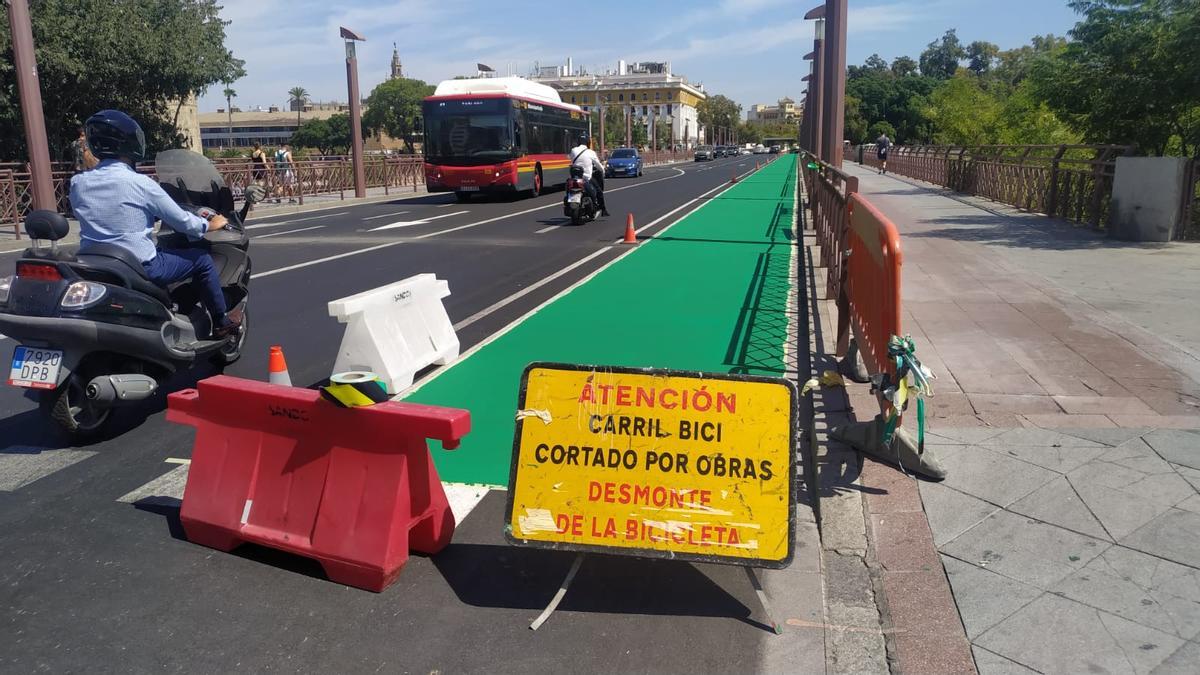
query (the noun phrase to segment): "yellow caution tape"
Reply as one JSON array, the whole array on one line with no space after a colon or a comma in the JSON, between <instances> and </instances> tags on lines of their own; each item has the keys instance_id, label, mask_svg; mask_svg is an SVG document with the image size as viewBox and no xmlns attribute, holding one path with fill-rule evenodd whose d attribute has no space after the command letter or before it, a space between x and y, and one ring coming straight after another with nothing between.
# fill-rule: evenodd
<instances>
[{"instance_id":1,"label":"yellow caution tape","mask_svg":"<svg viewBox=\"0 0 1200 675\"><path fill-rule=\"evenodd\" d=\"M331 378L331 384L326 386L321 389L323 397L342 407L354 407L367 406L386 401L390 399L385 386L381 379L373 373L364 371L352 371L334 374Z\"/></svg>"}]
</instances>

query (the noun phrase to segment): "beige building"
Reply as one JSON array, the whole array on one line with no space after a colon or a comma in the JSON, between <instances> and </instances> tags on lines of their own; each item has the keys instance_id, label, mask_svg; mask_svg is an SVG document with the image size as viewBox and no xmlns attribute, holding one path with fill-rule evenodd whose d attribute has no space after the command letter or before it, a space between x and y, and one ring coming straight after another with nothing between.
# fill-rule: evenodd
<instances>
[{"instance_id":1,"label":"beige building","mask_svg":"<svg viewBox=\"0 0 1200 675\"><path fill-rule=\"evenodd\" d=\"M776 106L770 106L763 104L756 104L750 107L747 112L747 121L751 123L773 123L793 121L800 118L800 112L796 107L794 101L787 96L778 100Z\"/></svg>"},{"instance_id":2,"label":"beige building","mask_svg":"<svg viewBox=\"0 0 1200 675\"><path fill-rule=\"evenodd\" d=\"M617 70L602 74L588 74L574 68L569 59L566 66L541 67L531 74L530 79L557 89L563 101L581 106L587 112L600 107L618 106L631 112L636 123L649 126L651 118L667 121L672 124L674 142L689 146L696 145L703 136L703 129L699 126L697 105L708 97L701 83L690 83L687 78L671 73L670 63L632 63L618 62Z\"/></svg>"}]
</instances>

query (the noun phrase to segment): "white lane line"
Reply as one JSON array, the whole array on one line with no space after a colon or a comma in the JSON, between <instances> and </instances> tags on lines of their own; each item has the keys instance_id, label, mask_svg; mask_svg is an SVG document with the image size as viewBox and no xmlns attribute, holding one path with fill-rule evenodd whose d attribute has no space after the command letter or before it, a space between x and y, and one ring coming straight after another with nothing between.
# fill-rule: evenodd
<instances>
[{"instance_id":1,"label":"white lane line","mask_svg":"<svg viewBox=\"0 0 1200 675\"><path fill-rule=\"evenodd\" d=\"M256 236L254 239L259 239L279 236L298 233L317 229L321 229L327 226L323 225L318 225L298 229Z\"/></svg>"},{"instance_id":2,"label":"white lane line","mask_svg":"<svg viewBox=\"0 0 1200 675\"><path fill-rule=\"evenodd\" d=\"M15 446L0 454L0 492L10 492L16 490L97 454L95 451L88 451L65 449L47 450L29 447Z\"/></svg>"},{"instance_id":3,"label":"white lane line","mask_svg":"<svg viewBox=\"0 0 1200 675\"><path fill-rule=\"evenodd\" d=\"M400 245L410 241L402 239L365 248L325 257L276 269L253 274L251 278L256 279L348 257L359 255ZM449 228L414 237L413 240L421 240L503 220L550 208L558 208L562 205L557 200L552 203L464 225ZM608 191L609 193L629 189L641 187L661 181L675 179L682 176L686 173L679 169L672 169L679 172L675 175L622 187Z\"/></svg>"},{"instance_id":4,"label":"white lane line","mask_svg":"<svg viewBox=\"0 0 1200 675\"><path fill-rule=\"evenodd\" d=\"M133 504L169 506L178 508L182 503L191 461L169 458L164 462L178 464L175 468L117 499L117 502ZM486 486L442 482L457 525L461 523L486 495L491 490Z\"/></svg>"},{"instance_id":5,"label":"white lane line","mask_svg":"<svg viewBox=\"0 0 1200 675\"><path fill-rule=\"evenodd\" d=\"M456 360L434 372L397 396L396 401L406 398L468 359L477 352L510 332L536 313L579 288L625 257L641 248L630 246L626 250L586 276L524 314L459 356ZM683 207L703 199L719 189L717 196L733 188L736 184L722 183L670 212L674 213ZM680 216L663 228L661 235L693 213L699 211L712 200L701 203L691 210ZM647 229L671 214L667 214L642 228Z\"/></svg>"},{"instance_id":6,"label":"white lane line","mask_svg":"<svg viewBox=\"0 0 1200 675\"><path fill-rule=\"evenodd\" d=\"M467 318L453 325L454 331L459 331L470 325L553 281L608 251L612 250L612 246L606 246L560 270L474 314Z\"/></svg>"},{"instance_id":7,"label":"white lane line","mask_svg":"<svg viewBox=\"0 0 1200 675\"><path fill-rule=\"evenodd\" d=\"M562 225L552 225L547 227L546 227L536 231L535 234L543 234L562 227Z\"/></svg>"},{"instance_id":8,"label":"white lane line","mask_svg":"<svg viewBox=\"0 0 1200 675\"><path fill-rule=\"evenodd\" d=\"M460 203L456 201L447 204L437 205L436 209L437 208L447 208L451 207L456 206Z\"/></svg>"},{"instance_id":9,"label":"white lane line","mask_svg":"<svg viewBox=\"0 0 1200 675\"><path fill-rule=\"evenodd\" d=\"M408 211L401 211L399 212L391 213L372 216L363 218L363 221L378 219L382 218L395 216L405 214L410 212Z\"/></svg>"},{"instance_id":10,"label":"white lane line","mask_svg":"<svg viewBox=\"0 0 1200 675\"><path fill-rule=\"evenodd\" d=\"M178 458L168 458L164 460L165 463L178 464L190 464L192 459Z\"/></svg>"},{"instance_id":11,"label":"white lane line","mask_svg":"<svg viewBox=\"0 0 1200 675\"><path fill-rule=\"evenodd\" d=\"M338 212L339 213L325 214L283 221L276 223L266 223L246 226L244 229L249 230L264 228L274 227L324 218L328 218L345 215L349 213L348 211Z\"/></svg>"},{"instance_id":12,"label":"white lane line","mask_svg":"<svg viewBox=\"0 0 1200 675\"><path fill-rule=\"evenodd\" d=\"M469 213L471 211L465 210L420 219L411 221L400 221L373 228L367 231L373 232L427 224L432 221L439 219L446 218Z\"/></svg>"}]
</instances>

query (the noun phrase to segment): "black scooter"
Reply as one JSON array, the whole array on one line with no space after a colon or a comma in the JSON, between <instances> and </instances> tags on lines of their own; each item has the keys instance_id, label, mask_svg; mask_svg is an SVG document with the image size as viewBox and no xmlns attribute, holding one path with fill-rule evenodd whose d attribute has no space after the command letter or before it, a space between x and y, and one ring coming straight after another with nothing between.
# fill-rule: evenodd
<instances>
[{"instance_id":1,"label":"black scooter","mask_svg":"<svg viewBox=\"0 0 1200 675\"><path fill-rule=\"evenodd\" d=\"M231 314L242 314L241 330L223 339L211 339L212 321L194 285L186 281L165 289L148 280L137 257L113 244L91 244L85 254L57 244L69 231L67 219L53 211L32 211L25 220L25 230L35 243L16 263L15 276L0 278L0 333L16 340L7 382L38 398L42 412L78 441L99 433L110 420L113 408L149 399L172 374L207 358L221 367L239 359L248 329L247 301L251 267L249 239L242 225L252 205L264 195L255 186L247 190L245 206L236 212L232 194L211 162L201 154L185 150L169 150L156 156L156 172L163 189L184 209L207 218L219 213L229 220L228 226L197 241L164 229L157 238L158 249L203 248L212 255Z\"/></svg>"},{"instance_id":2,"label":"black scooter","mask_svg":"<svg viewBox=\"0 0 1200 675\"><path fill-rule=\"evenodd\" d=\"M572 224L578 226L595 219L598 211L595 201L586 189L586 182L584 178L583 167L573 165L570 169L570 177L567 182L564 200L564 215L570 218Z\"/></svg>"}]
</instances>

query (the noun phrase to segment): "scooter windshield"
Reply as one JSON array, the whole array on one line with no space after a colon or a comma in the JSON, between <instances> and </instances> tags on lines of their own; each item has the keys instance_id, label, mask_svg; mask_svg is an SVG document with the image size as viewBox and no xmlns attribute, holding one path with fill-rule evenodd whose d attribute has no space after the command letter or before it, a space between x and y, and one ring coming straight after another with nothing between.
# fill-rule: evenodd
<instances>
[{"instance_id":1,"label":"scooter windshield","mask_svg":"<svg viewBox=\"0 0 1200 675\"><path fill-rule=\"evenodd\" d=\"M211 161L203 155L186 149L173 149L157 153L155 160L155 168L157 179L168 195L178 203L209 207L223 214L228 214L234 210L234 203L232 193Z\"/></svg>"}]
</instances>

